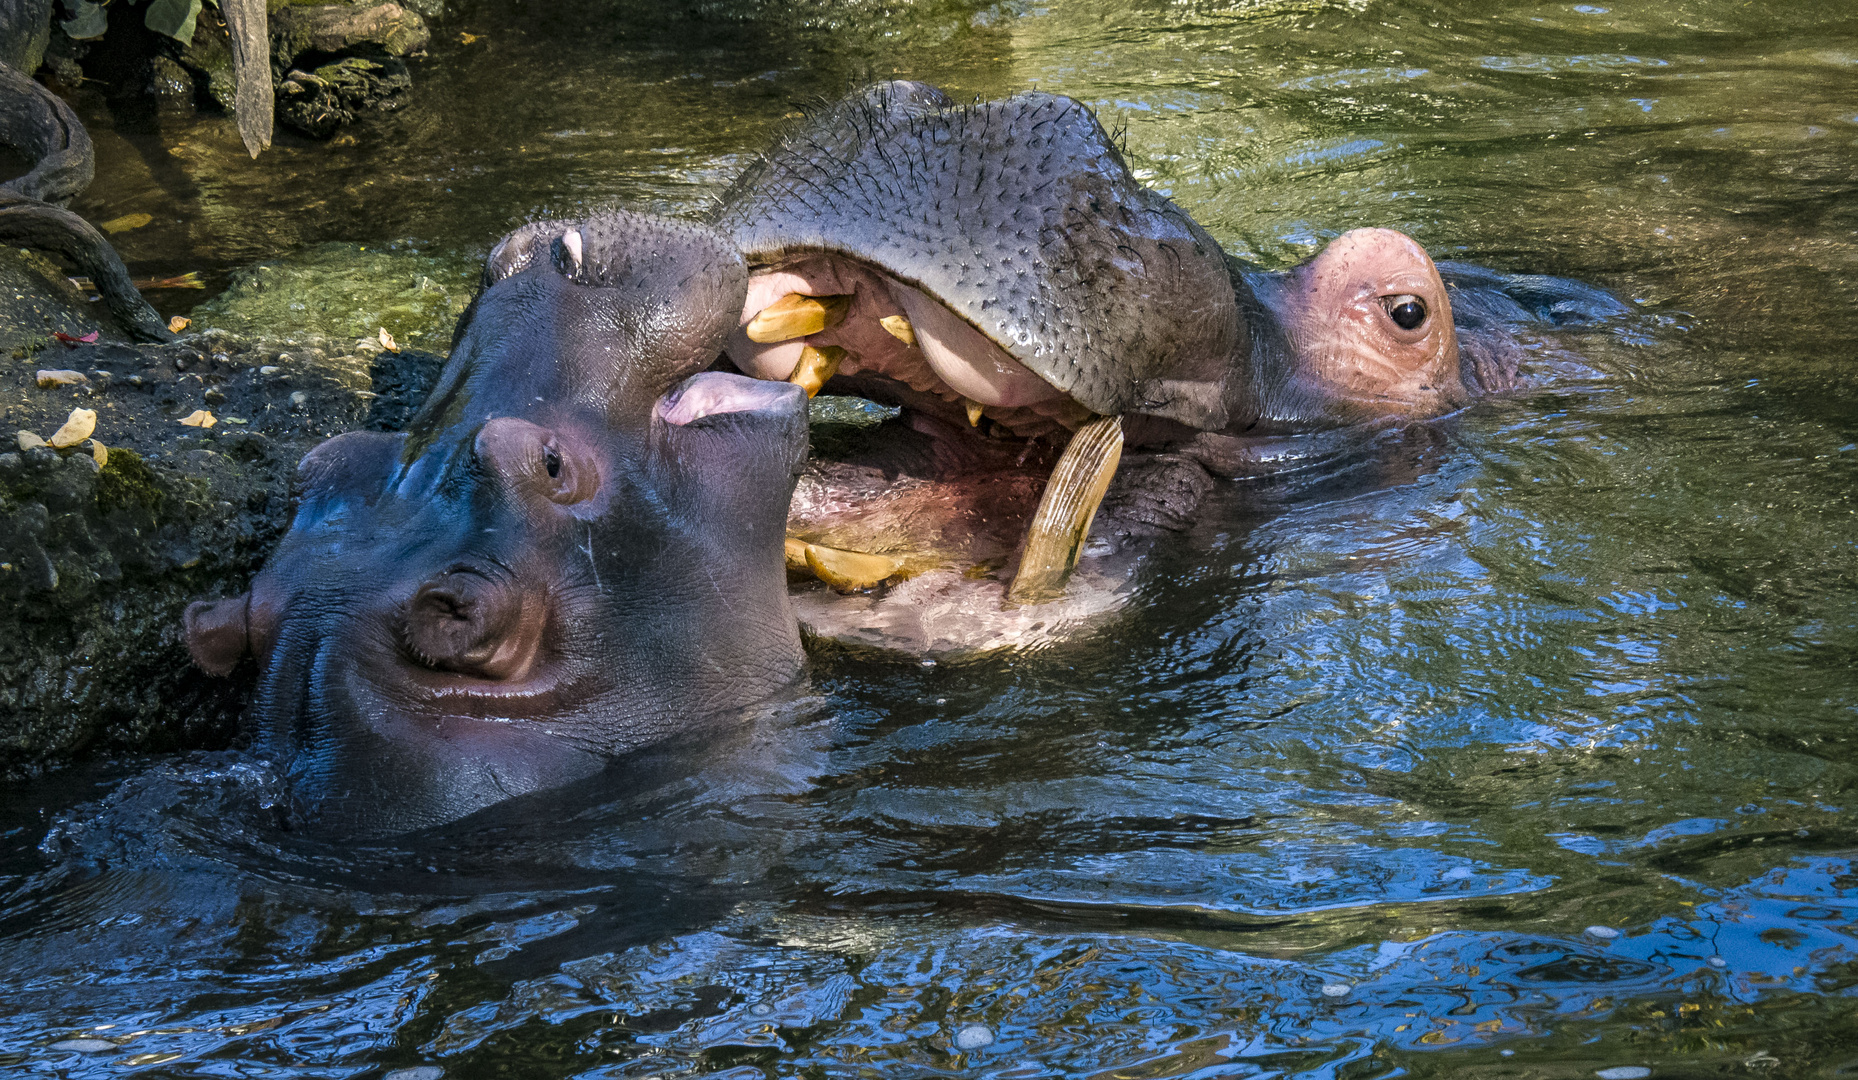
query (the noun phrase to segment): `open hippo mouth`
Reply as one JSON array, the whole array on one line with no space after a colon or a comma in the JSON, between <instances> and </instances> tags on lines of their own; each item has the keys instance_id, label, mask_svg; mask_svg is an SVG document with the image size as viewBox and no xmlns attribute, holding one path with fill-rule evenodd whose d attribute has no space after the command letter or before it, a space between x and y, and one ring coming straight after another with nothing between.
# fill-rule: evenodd
<instances>
[{"instance_id":1,"label":"open hippo mouth","mask_svg":"<svg viewBox=\"0 0 1858 1080\"><path fill-rule=\"evenodd\" d=\"M715 220L746 254L751 272L747 302L725 352L746 374L905 406L915 431L939 441L934 479L999 475L1002 455L971 446L975 438L1015 441L1011 465L1050 468L1033 510L1022 497L995 503L985 522L996 536L1004 520L1024 524L1013 550L1003 557L951 541L956 531L931 525L934 541L891 538L886 548L847 551L833 544L821 517L807 518L805 485L796 503L794 559L842 588L874 584L939 560L1009 574L1008 604L1036 603L1061 596L1122 457L1126 412L1181 430L1216 428L1226 420L1225 375L1246 341L1221 249L1185 213L1135 180L1092 113L1071 99L1036 93L959 109L932 86L888 82L831 107L777 145L732 188ZM925 497L898 512L931 517ZM944 492L944 510L974 500Z\"/></svg>"}]
</instances>

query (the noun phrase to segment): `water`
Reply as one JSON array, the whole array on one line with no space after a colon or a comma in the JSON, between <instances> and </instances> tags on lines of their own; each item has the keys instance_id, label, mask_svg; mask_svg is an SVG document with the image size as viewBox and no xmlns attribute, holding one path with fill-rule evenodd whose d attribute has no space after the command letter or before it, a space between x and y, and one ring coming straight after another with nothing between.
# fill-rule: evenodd
<instances>
[{"instance_id":1,"label":"water","mask_svg":"<svg viewBox=\"0 0 1858 1080\"><path fill-rule=\"evenodd\" d=\"M664 750L588 786L430 837L371 848L328 847L280 830L273 778L232 756L98 764L0 799L0 1061L25 1075L369 1077L437 1065L449 1076L1466 1076L1835 1076L1858 1070L1858 763L1858 503L1858 239L1858 11L1835 3L1061 3L808 6L798 17L711 3L704 18L621 4L469 5L419 67L415 105L364 126L352 147L283 146L251 165L228 127L166 115L124 134L90 101L100 179L79 208L95 220L146 210L157 222L118 238L138 273L225 269L316 243L402 243L465 262L523 216L624 200L678 212L702 205L796 104L892 73L940 82L959 97L1042 87L1080 96L1125 130L1131 158L1233 249L1284 266L1356 225L1400 226L1440 254L1597 281L1644 308L1631 333L1564 339L1591 370L1415 431L1349 468L1227 489L1194 535L1157 555L1129 614L1062 646L937 666L822 647L806 695L770 706L727 745Z\"/></svg>"}]
</instances>

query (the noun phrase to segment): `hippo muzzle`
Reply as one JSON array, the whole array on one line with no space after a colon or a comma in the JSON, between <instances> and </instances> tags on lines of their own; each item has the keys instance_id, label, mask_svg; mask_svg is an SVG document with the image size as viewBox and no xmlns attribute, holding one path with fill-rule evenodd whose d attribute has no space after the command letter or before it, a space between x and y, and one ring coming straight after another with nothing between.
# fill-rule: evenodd
<instances>
[{"instance_id":1,"label":"hippo muzzle","mask_svg":"<svg viewBox=\"0 0 1858 1080\"><path fill-rule=\"evenodd\" d=\"M289 533L245 597L192 606L185 617L188 646L204 670L228 672L249 652L260 669L252 719L257 748L286 762L309 819L346 831L383 834L444 822L513 795L555 786L596 772L616 754L682 733L764 698L798 677L803 657L785 587L781 543L790 495L806 454L805 394L797 387L702 370L735 325L747 285L744 263L732 246L710 230L621 212L568 222L539 222L517 230L496 247L436 389L404 434L353 432L318 446L299 467L299 505Z\"/></svg>"}]
</instances>

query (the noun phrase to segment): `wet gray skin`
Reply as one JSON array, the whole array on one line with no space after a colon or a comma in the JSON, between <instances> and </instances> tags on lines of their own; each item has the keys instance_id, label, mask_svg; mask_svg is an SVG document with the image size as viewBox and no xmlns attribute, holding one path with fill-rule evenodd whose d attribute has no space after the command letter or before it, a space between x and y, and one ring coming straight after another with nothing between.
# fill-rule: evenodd
<instances>
[{"instance_id":1,"label":"wet gray skin","mask_svg":"<svg viewBox=\"0 0 1858 1080\"><path fill-rule=\"evenodd\" d=\"M783 576L779 544L796 473L806 454L805 397L798 388L706 371L740 309L746 278L740 256L710 229L615 212L579 221L542 221L512 232L488 258L484 289L461 321L455 349L430 398L405 434L351 432L321 445L302 462L300 503L290 531L247 595L188 609L187 645L202 668L225 673L251 653L261 670L251 717L257 749L285 763L309 820L346 833L394 833L454 819L510 796L552 787L598 772L614 755L699 728L796 680L803 660Z\"/></svg>"},{"instance_id":2,"label":"wet gray skin","mask_svg":"<svg viewBox=\"0 0 1858 1080\"><path fill-rule=\"evenodd\" d=\"M889 82L869 87L799 123L734 184L712 217L746 254L751 274L746 304L726 352L741 371L768 380L805 378L804 350L842 351L824 390L872 398L910 411L897 439L802 486L793 524L805 539L904 559L904 577L934 566L974 580L1010 580L1043 477L1072 433L1095 416L1120 416L1127 450L1091 536L1099 553L1185 526L1216 476L1256 475L1285 465L1284 437L1439 416L1518 384L1520 364L1545 328L1614 318L1627 310L1610 295L1570 281L1437 265L1413 239L1389 229L1354 229L1298 268L1271 273L1231 257L1177 205L1139 183L1090 109L1071 98L1036 92L961 107L925 83ZM864 601L851 613L802 602L802 618L822 633L914 648L1009 643L1015 633L926 631L917 616ZM841 298L823 328L797 335L767 334L768 309L792 295ZM933 587L889 607L954 604L964 626L999 617ZM902 476L944 487L896 495L888 486ZM1112 589L1128 567L1100 573L1098 585ZM1001 470L1036 472L1023 483L1002 482ZM1048 612L1021 621L1050 627Z\"/></svg>"}]
</instances>

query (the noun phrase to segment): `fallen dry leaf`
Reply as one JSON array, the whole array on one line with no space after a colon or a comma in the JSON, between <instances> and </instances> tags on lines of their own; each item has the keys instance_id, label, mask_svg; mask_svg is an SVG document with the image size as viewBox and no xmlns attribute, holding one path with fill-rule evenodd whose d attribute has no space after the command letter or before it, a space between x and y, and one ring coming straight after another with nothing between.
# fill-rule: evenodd
<instances>
[{"instance_id":1,"label":"fallen dry leaf","mask_svg":"<svg viewBox=\"0 0 1858 1080\"><path fill-rule=\"evenodd\" d=\"M16 432L17 447L22 451L46 446L45 440L34 432L22 429Z\"/></svg>"},{"instance_id":2,"label":"fallen dry leaf","mask_svg":"<svg viewBox=\"0 0 1858 1080\"><path fill-rule=\"evenodd\" d=\"M391 352L399 352L399 347L392 335L383 327L379 329L378 339L383 348Z\"/></svg>"},{"instance_id":3,"label":"fallen dry leaf","mask_svg":"<svg viewBox=\"0 0 1858 1080\"><path fill-rule=\"evenodd\" d=\"M46 441L53 448L62 449L74 446L90 438L96 427L97 413L93 410L79 408L73 409L64 425Z\"/></svg>"},{"instance_id":4,"label":"fallen dry leaf","mask_svg":"<svg viewBox=\"0 0 1858 1080\"><path fill-rule=\"evenodd\" d=\"M84 384L89 381L86 375L74 370L64 369L39 369L34 376L38 387L44 389Z\"/></svg>"},{"instance_id":5,"label":"fallen dry leaf","mask_svg":"<svg viewBox=\"0 0 1858 1080\"><path fill-rule=\"evenodd\" d=\"M78 344L89 344L94 343L99 339L100 331L93 331L85 335L79 336L70 335L63 332L55 331L52 337L69 347L75 348Z\"/></svg>"},{"instance_id":6,"label":"fallen dry leaf","mask_svg":"<svg viewBox=\"0 0 1858 1080\"><path fill-rule=\"evenodd\" d=\"M168 327L169 332L177 334L189 326L192 320L178 315L173 317L169 320Z\"/></svg>"},{"instance_id":7,"label":"fallen dry leaf","mask_svg":"<svg viewBox=\"0 0 1858 1080\"><path fill-rule=\"evenodd\" d=\"M130 213L102 223L98 226L106 232L115 233L131 230L142 227L150 223L154 219L150 213Z\"/></svg>"},{"instance_id":8,"label":"fallen dry leaf","mask_svg":"<svg viewBox=\"0 0 1858 1080\"><path fill-rule=\"evenodd\" d=\"M197 427L205 429L213 427L217 422L215 418L209 411L203 409L195 411L182 419L178 422L186 426Z\"/></svg>"},{"instance_id":9,"label":"fallen dry leaf","mask_svg":"<svg viewBox=\"0 0 1858 1080\"><path fill-rule=\"evenodd\" d=\"M107 466L108 458L108 449L104 444L92 438L89 442L89 446L93 459L100 468Z\"/></svg>"}]
</instances>

